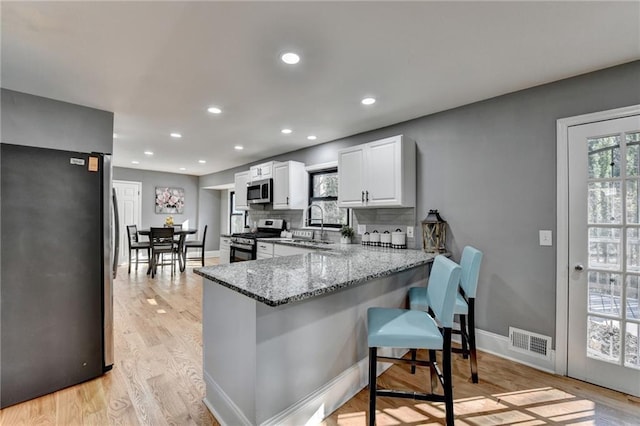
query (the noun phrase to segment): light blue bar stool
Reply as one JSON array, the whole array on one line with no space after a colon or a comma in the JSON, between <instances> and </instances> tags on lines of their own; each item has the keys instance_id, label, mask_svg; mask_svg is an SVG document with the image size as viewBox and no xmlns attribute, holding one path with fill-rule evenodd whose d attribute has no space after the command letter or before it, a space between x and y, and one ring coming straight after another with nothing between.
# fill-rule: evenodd
<instances>
[{"instance_id":1,"label":"light blue bar stool","mask_svg":"<svg viewBox=\"0 0 640 426\"><path fill-rule=\"evenodd\" d=\"M462 270L459 293L457 295L455 309L454 313L459 316L460 322L460 330L453 330L454 333L461 334L462 348L453 348L452 351L456 353L462 353L465 359L470 357L471 374L473 383L478 383L477 357L476 352L475 317L475 301L480 268L483 256L481 251L471 246L466 246L463 251L460 263ZM421 287L414 287L409 289L409 303L410 309L414 309L428 311L430 307L429 299L427 288ZM415 351L412 351L412 357L415 358ZM416 369L412 367L412 373Z\"/></svg>"},{"instance_id":2,"label":"light blue bar stool","mask_svg":"<svg viewBox=\"0 0 640 426\"><path fill-rule=\"evenodd\" d=\"M369 390L370 394L369 425L375 425L376 401L377 396L397 397L428 401L444 402L446 411L446 425L454 426L453 395L451 368L451 336L456 295L461 273L460 266L440 254L435 258L430 275L427 291L435 319L426 312L418 310L373 307L368 309L367 316L369 356ZM377 360L384 362L401 362L431 367L431 393L426 393L377 389ZM417 348L429 350L429 360L413 360L381 356L377 356L377 349L382 347L395 348ZM443 388L443 394L435 394L434 371ZM436 350L443 351L441 371L436 362ZM440 322L440 329L436 320Z\"/></svg>"}]
</instances>

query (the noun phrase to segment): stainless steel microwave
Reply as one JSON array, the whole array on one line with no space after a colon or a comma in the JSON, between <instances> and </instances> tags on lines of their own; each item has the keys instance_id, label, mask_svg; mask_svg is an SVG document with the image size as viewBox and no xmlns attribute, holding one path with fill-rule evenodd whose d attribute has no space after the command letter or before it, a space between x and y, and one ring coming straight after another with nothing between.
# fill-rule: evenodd
<instances>
[{"instance_id":1,"label":"stainless steel microwave","mask_svg":"<svg viewBox=\"0 0 640 426\"><path fill-rule=\"evenodd\" d=\"M247 200L248 204L270 203L272 196L272 179L264 179L266 180L254 181L248 184L247 189Z\"/></svg>"}]
</instances>

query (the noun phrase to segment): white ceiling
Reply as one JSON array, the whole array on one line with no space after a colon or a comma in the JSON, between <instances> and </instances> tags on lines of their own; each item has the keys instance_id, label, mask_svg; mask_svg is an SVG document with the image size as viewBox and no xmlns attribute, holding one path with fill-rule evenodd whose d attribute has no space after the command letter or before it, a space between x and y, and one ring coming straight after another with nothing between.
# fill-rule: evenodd
<instances>
[{"instance_id":1,"label":"white ceiling","mask_svg":"<svg viewBox=\"0 0 640 426\"><path fill-rule=\"evenodd\" d=\"M118 166L199 175L223 170L257 160L544 83L635 60L640 58L640 2L322 2L1 2L1 87L115 112L114 164ZM278 58L286 50L298 51L302 61L296 66L286 66ZM359 103L364 96L374 96L379 102L367 108ZM214 116L205 110L213 104L222 108L224 113ZM289 136L279 133L284 126L294 130ZM182 139L171 139L170 132L182 132ZM232 149L236 143L246 147L242 152ZM308 134L318 135L316 142L305 139ZM151 157L144 156L145 149L156 153Z\"/></svg>"}]
</instances>

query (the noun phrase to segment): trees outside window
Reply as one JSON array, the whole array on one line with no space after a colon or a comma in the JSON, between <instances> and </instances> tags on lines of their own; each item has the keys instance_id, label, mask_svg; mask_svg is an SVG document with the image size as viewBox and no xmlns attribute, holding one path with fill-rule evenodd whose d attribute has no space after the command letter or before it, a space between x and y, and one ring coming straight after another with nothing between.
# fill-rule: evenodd
<instances>
[{"instance_id":1,"label":"trees outside window","mask_svg":"<svg viewBox=\"0 0 640 426\"><path fill-rule=\"evenodd\" d=\"M325 170L310 173L310 191L309 204L313 203L321 206L324 212L324 226L338 228L349 224L349 208L338 208L338 177L337 168ZM321 221L320 210L312 208L310 212L306 213L311 215L309 226L320 227Z\"/></svg>"}]
</instances>

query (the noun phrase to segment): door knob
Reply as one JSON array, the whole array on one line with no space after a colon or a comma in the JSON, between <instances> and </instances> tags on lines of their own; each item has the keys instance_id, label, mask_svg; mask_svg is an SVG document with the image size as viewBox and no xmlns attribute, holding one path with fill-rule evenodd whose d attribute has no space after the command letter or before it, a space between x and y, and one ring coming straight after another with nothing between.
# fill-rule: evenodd
<instances>
[{"instance_id":1,"label":"door knob","mask_svg":"<svg viewBox=\"0 0 640 426\"><path fill-rule=\"evenodd\" d=\"M577 271L582 271L584 270L584 266L581 264L576 264L574 268Z\"/></svg>"}]
</instances>

